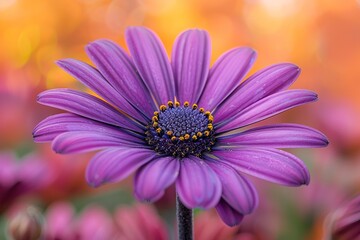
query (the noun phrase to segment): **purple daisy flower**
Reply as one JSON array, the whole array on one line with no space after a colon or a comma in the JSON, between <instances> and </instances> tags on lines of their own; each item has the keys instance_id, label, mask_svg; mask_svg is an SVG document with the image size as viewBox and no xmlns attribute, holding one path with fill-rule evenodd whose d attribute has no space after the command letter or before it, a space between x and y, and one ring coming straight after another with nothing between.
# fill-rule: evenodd
<instances>
[{"instance_id":1,"label":"purple daisy flower","mask_svg":"<svg viewBox=\"0 0 360 240\"><path fill-rule=\"evenodd\" d=\"M175 42L170 62L159 38L151 30L141 27L129 27L126 32L126 40L131 56L112 41L100 40L90 43L85 50L97 68L73 59L59 60L58 65L96 93L101 99L86 93L68 89L57 89L45 91L38 96L39 103L70 112L50 116L37 125L33 134L36 142L52 142L53 151L64 154L100 150L89 163L86 174L86 180L92 186L96 187L109 182L118 182L135 172L135 195L139 200L154 202L162 196L166 188L175 183L180 200L188 208L210 208L215 207L223 221L230 226L238 224L246 214L250 213L257 207L258 199L254 185L246 178L246 174L287 186L297 186L309 183L309 173L303 162L291 154L277 148L323 147L328 144L326 137L317 130L297 124L278 124L249 129L245 127L294 107L317 100L317 94L306 90L286 90L298 77L301 69L290 63L275 64L262 70L241 82L255 61L256 53L250 48L244 47L232 49L222 55L210 69L210 40L207 32L200 30L188 30L179 35Z\"/></svg>"}]
</instances>

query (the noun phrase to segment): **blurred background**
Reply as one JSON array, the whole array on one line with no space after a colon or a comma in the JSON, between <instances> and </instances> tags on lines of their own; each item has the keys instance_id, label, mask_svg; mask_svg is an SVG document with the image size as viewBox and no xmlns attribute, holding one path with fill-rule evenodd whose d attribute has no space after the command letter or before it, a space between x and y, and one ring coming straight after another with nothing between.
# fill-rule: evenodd
<instances>
[{"instance_id":1,"label":"blurred background","mask_svg":"<svg viewBox=\"0 0 360 240\"><path fill-rule=\"evenodd\" d=\"M270 120L306 124L322 131L329 137L330 145L325 149L293 150L294 154L302 158L310 169L312 179L309 187L287 188L253 179L260 193L260 205L253 215L246 218L241 226L236 228L225 227L213 212L196 211L195 232L197 239L322 239L327 228L328 216L344 203L360 193L360 0L354 0L279 0L78 0L0 0L0 239L5 239L7 224L18 213L37 215L33 219L34 226L38 218L47 223L46 233L49 239L75 239L74 234L84 240L96 236L100 239L173 239L174 219L174 189L169 189L165 197L153 205L140 205L135 203L132 193L132 179L95 189L85 185L84 170L92 154L72 155L58 155L52 152L50 144L34 144L32 138L32 131L37 122L57 111L35 103L37 94L46 89L61 87L87 90L54 64L57 59L74 58L89 62L84 50L85 45L96 39L107 38L125 46L124 33L126 26L141 25L151 28L161 37L169 55L174 41L179 33L189 28L201 28L209 31L212 42L212 63L224 51L237 46L250 46L258 52L258 58L251 73L271 64L282 62L292 62L301 67L302 73L292 88L306 88L319 93L319 101L287 112Z\"/></svg>"}]
</instances>

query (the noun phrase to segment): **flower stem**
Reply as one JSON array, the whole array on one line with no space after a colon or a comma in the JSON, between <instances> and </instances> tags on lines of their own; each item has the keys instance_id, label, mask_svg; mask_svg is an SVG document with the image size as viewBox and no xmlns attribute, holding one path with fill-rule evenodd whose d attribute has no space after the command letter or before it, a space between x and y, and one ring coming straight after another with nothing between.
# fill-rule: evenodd
<instances>
[{"instance_id":1,"label":"flower stem","mask_svg":"<svg viewBox=\"0 0 360 240\"><path fill-rule=\"evenodd\" d=\"M178 230L178 240L193 240L193 213L192 209L189 209L185 206L183 204L180 199L178 195L177 194L176 203L177 218Z\"/></svg>"}]
</instances>

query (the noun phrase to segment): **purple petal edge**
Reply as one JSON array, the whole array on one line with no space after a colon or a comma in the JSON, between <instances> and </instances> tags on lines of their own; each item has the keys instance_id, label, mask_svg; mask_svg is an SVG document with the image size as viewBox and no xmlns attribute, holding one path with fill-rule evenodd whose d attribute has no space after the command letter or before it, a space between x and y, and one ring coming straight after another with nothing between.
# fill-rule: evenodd
<instances>
[{"instance_id":1,"label":"purple petal edge","mask_svg":"<svg viewBox=\"0 0 360 240\"><path fill-rule=\"evenodd\" d=\"M135 188L135 195L139 200L143 201L152 202L158 200L164 193L165 189L175 182L178 176L180 167L180 163L178 159L171 157L164 157L152 161L143 166L140 170L137 171L134 182Z\"/></svg>"},{"instance_id":2,"label":"purple petal edge","mask_svg":"<svg viewBox=\"0 0 360 240\"><path fill-rule=\"evenodd\" d=\"M47 90L39 94L37 99L39 103L74 113L78 115L109 124L116 126L122 127L130 130L143 132L144 127L140 124L129 118L104 101L98 98L86 93L74 90L68 89L55 89L51 90Z\"/></svg>"},{"instance_id":3,"label":"purple petal edge","mask_svg":"<svg viewBox=\"0 0 360 240\"><path fill-rule=\"evenodd\" d=\"M119 46L114 42L107 40L97 40L87 45L86 51L91 60L95 63L99 70L106 78L113 87L126 99L131 103L131 105L141 113L145 112L147 116L151 116L156 107L148 90L140 77L137 73L137 70L128 54Z\"/></svg>"},{"instance_id":4,"label":"purple petal edge","mask_svg":"<svg viewBox=\"0 0 360 240\"><path fill-rule=\"evenodd\" d=\"M186 31L179 35L175 41L172 53L172 65L175 79L176 93L177 99L182 103L186 101L193 103L197 103L199 97L205 85L209 70L211 47L209 35L206 31L195 29Z\"/></svg>"},{"instance_id":5,"label":"purple petal edge","mask_svg":"<svg viewBox=\"0 0 360 240\"><path fill-rule=\"evenodd\" d=\"M243 127L260 121L266 119L290 109L307 103L316 101L318 98L317 94L311 91L305 90L288 90L280 92L271 95L256 102L248 107L242 111L234 113L232 117L223 122L214 125L216 129L218 135L219 134Z\"/></svg>"},{"instance_id":6,"label":"purple petal edge","mask_svg":"<svg viewBox=\"0 0 360 240\"><path fill-rule=\"evenodd\" d=\"M269 66L257 72L239 85L230 96L223 101L219 107L215 109L214 116L219 123L229 118L234 115L234 113L241 111L250 105L270 95L286 89L296 80L300 73L300 68L294 64L286 63L282 63Z\"/></svg>"},{"instance_id":7,"label":"purple petal edge","mask_svg":"<svg viewBox=\"0 0 360 240\"><path fill-rule=\"evenodd\" d=\"M184 205L189 208L198 208L208 209L214 207L218 202L221 196L221 189L222 191L221 183L219 179L212 169L203 160L193 156L188 157L190 158L183 158L181 162L181 167L179 176L176 182L176 187L179 197Z\"/></svg>"},{"instance_id":8,"label":"purple petal edge","mask_svg":"<svg viewBox=\"0 0 360 240\"><path fill-rule=\"evenodd\" d=\"M175 85L171 66L164 47L159 38L154 32L149 29L142 27L129 27L126 31L126 41L136 67L145 84L146 84L152 95L155 98L157 106L167 103L169 100L173 100L175 95Z\"/></svg>"},{"instance_id":9,"label":"purple petal edge","mask_svg":"<svg viewBox=\"0 0 360 240\"><path fill-rule=\"evenodd\" d=\"M217 206L216 205L216 210L218 214L224 223L230 227L233 227L240 224L242 221L244 217L244 215L240 213L231 207L225 200L221 199Z\"/></svg>"},{"instance_id":10,"label":"purple petal edge","mask_svg":"<svg viewBox=\"0 0 360 240\"><path fill-rule=\"evenodd\" d=\"M110 148L101 152L97 153L91 160L87 167L86 172L86 179L89 185L93 187L97 187L105 183L112 182L110 183L118 182L124 179L134 172L140 167L155 158L154 152L151 150L136 148L124 148L118 147L116 148Z\"/></svg>"},{"instance_id":11,"label":"purple petal edge","mask_svg":"<svg viewBox=\"0 0 360 240\"><path fill-rule=\"evenodd\" d=\"M219 161L215 161L211 159L207 159L207 162L217 175L222 183L222 198L233 208L237 211L242 214L249 214L254 211L258 204L258 197L256 189L250 181L241 175L237 172L231 167Z\"/></svg>"},{"instance_id":12,"label":"purple petal edge","mask_svg":"<svg viewBox=\"0 0 360 240\"><path fill-rule=\"evenodd\" d=\"M235 169L241 172L272 182L287 186L293 186L308 185L310 181L310 174L305 164L300 159L289 153L280 150L268 148L245 148L239 149L223 150L216 150L211 153L219 159L216 160L230 165Z\"/></svg>"},{"instance_id":13,"label":"purple petal edge","mask_svg":"<svg viewBox=\"0 0 360 240\"><path fill-rule=\"evenodd\" d=\"M269 125L255 128L240 132L227 133L218 137L216 149L246 146L253 147L289 148L300 148L323 147L327 146L329 142L326 136L316 129L297 124L277 124L275 125Z\"/></svg>"},{"instance_id":14,"label":"purple petal edge","mask_svg":"<svg viewBox=\"0 0 360 240\"><path fill-rule=\"evenodd\" d=\"M198 105L206 109L211 111L221 103L223 99L230 95L246 74L253 64L256 58L256 52L250 48L243 47L239 48L232 49L225 53L215 62L213 66L210 70L208 79L205 87L200 98Z\"/></svg>"}]
</instances>

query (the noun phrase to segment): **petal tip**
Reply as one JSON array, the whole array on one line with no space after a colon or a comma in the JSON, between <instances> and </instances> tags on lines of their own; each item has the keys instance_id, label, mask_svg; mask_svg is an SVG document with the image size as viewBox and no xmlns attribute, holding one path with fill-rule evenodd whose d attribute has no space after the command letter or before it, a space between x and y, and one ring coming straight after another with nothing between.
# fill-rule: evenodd
<instances>
[{"instance_id":1,"label":"petal tip","mask_svg":"<svg viewBox=\"0 0 360 240\"><path fill-rule=\"evenodd\" d=\"M92 188L96 188L106 183L106 181L100 177L100 175L96 173L90 173L89 166L88 167L86 171L85 178L85 179L88 185L92 187Z\"/></svg>"},{"instance_id":2,"label":"petal tip","mask_svg":"<svg viewBox=\"0 0 360 240\"><path fill-rule=\"evenodd\" d=\"M97 188L103 184L102 182L89 181L87 180L88 185L93 188Z\"/></svg>"},{"instance_id":3,"label":"petal tip","mask_svg":"<svg viewBox=\"0 0 360 240\"><path fill-rule=\"evenodd\" d=\"M36 101L39 103L41 103L42 93L38 94L36 97Z\"/></svg>"},{"instance_id":4,"label":"petal tip","mask_svg":"<svg viewBox=\"0 0 360 240\"><path fill-rule=\"evenodd\" d=\"M32 132L32 137L34 142L38 143L41 141L38 141L39 133L38 135L38 130L35 128Z\"/></svg>"},{"instance_id":5,"label":"petal tip","mask_svg":"<svg viewBox=\"0 0 360 240\"><path fill-rule=\"evenodd\" d=\"M329 145L330 143L327 137L326 137L322 140L324 140L324 143L323 147L325 147Z\"/></svg>"},{"instance_id":6,"label":"petal tip","mask_svg":"<svg viewBox=\"0 0 360 240\"><path fill-rule=\"evenodd\" d=\"M305 173L306 175L302 182L302 183L299 184L299 186L304 185L308 186L310 183L310 174L306 168L306 172Z\"/></svg>"},{"instance_id":7,"label":"petal tip","mask_svg":"<svg viewBox=\"0 0 360 240\"><path fill-rule=\"evenodd\" d=\"M289 64L289 69L288 69L291 73L292 71L295 79L299 76L301 72L301 68L298 66L294 64L290 63Z\"/></svg>"},{"instance_id":8,"label":"petal tip","mask_svg":"<svg viewBox=\"0 0 360 240\"><path fill-rule=\"evenodd\" d=\"M61 59L54 62L59 66L63 66L66 62L67 59Z\"/></svg>"},{"instance_id":9,"label":"petal tip","mask_svg":"<svg viewBox=\"0 0 360 240\"><path fill-rule=\"evenodd\" d=\"M61 68L65 70L71 67L71 63L75 63L75 60L70 58L64 58L66 59L62 59L55 61L55 64Z\"/></svg>"},{"instance_id":10,"label":"petal tip","mask_svg":"<svg viewBox=\"0 0 360 240\"><path fill-rule=\"evenodd\" d=\"M151 31L151 30L145 27L141 26L130 26L128 27L127 27L125 31L125 35L132 34L132 32L137 31Z\"/></svg>"},{"instance_id":11,"label":"petal tip","mask_svg":"<svg viewBox=\"0 0 360 240\"><path fill-rule=\"evenodd\" d=\"M93 52L94 48L99 47L101 47L102 44L107 44L105 43L109 40L103 39L99 39L88 43L85 47L85 50L88 54Z\"/></svg>"},{"instance_id":12,"label":"petal tip","mask_svg":"<svg viewBox=\"0 0 360 240\"><path fill-rule=\"evenodd\" d=\"M162 191L155 195L154 194L150 195L152 194L147 194L147 196L143 195L136 191L134 191L134 194L136 198L137 199L142 202L148 203L152 203L158 200L163 196L165 192L163 191Z\"/></svg>"}]
</instances>

